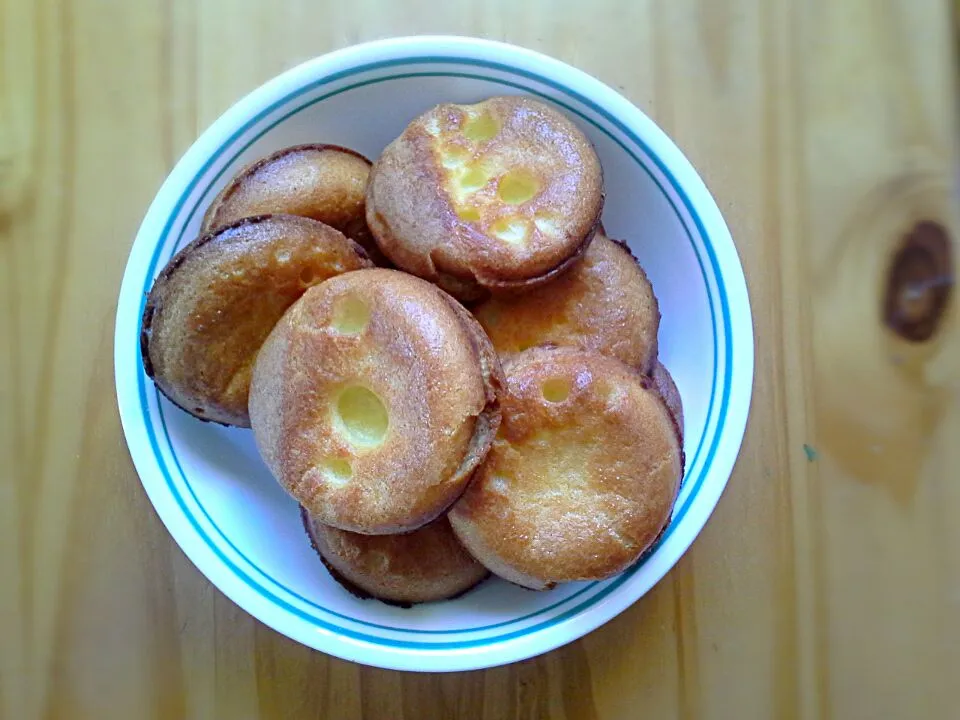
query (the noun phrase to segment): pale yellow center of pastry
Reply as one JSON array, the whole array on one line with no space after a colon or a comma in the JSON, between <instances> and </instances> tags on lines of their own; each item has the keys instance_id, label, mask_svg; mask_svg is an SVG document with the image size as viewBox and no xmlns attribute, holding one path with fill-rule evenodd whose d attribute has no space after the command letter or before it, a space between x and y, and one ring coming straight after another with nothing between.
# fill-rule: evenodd
<instances>
[{"instance_id":1,"label":"pale yellow center of pastry","mask_svg":"<svg viewBox=\"0 0 960 720\"><path fill-rule=\"evenodd\" d=\"M344 335L357 335L365 329L370 319L370 309L363 301L352 295L346 295L337 299L334 308L332 326L337 333Z\"/></svg>"},{"instance_id":2,"label":"pale yellow center of pastry","mask_svg":"<svg viewBox=\"0 0 960 720\"><path fill-rule=\"evenodd\" d=\"M539 212L534 215L534 223L537 229L546 236L559 236L561 232L560 218L552 213Z\"/></svg>"},{"instance_id":3,"label":"pale yellow center of pastry","mask_svg":"<svg viewBox=\"0 0 960 720\"><path fill-rule=\"evenodd\" d=\"M589 465L591 454L589 448L572 440L569 433L542 431L533 442L519 449L525 457L524 464L536 475L538 481L530 482L531 477L526 478L529 490L544 497L583 490L590 482L591 471Z\"/></svg>"},{"instance_id":4,"label":"pale yellow center of pastry","mask_svg":"<svg viewBox=\"0 0 960 720\"><path fill-rule=\"evenodd\" d=\"M480 211L474 207L459 207L457 210L458 217L466 222L478 222L481 218Z\"/></svg>"},{"instance_id":5,"label":"pale yellow center of pastry","mask_svg":"<svg viewBox=\"0 0 960 720\"><path fill-rule=\"evenodd\" d=\"M532 199L538 192L540 188L540 180L529 173L522 170L510 170L501 177L498 184L498 196L503 202L513 205L520 205Z\"/></svg>"},{"instance_id":6,"label":"pale yellow center of pastry","mask_svg":"<svg viewBox=\"0 0 960 720\"><path fill-rule=\"evenodd\" d=\"M454 188L458 199L462 200L484 188L491 178L491 173L481 165L476 164L472 165L464 166L463 171L457 174L454 180Z\"/></svg>"},{"instance_id":7,"label":"pale yellow center of pastry","mask_svg":"<svg viewBox=\"0 0 960 720\"><path fill-rule=\"evenodd\" d=\"M559 377L546 380L541 386L541 391L544 399L551 403L558 403L562 402L568 398L571 390L571 382L569 378L563 377Z\"/></svg>"},{"instance_id":8,"label":"pale yellow center of pastry","mask_svg":"<svg viewBox=\"0 0 960 720\"><path fill-rule=\"evenodd\" d=\"M383 442L388 428L389 420L386 408L381 399L372 391L362 386L350 386L340 392L335 403L335 421L338 429L352 445L366 448L378 446Z\"/></svg>"},{"instance_id":9,"label":"pale yellow center of pastry","mask_svg":"<svg viewBox=\"0 0 960 720\"><path fill-rule=\"evenodd\" d=\"M509 244L521 244L526 240L529 229L529 222L522 218L512 217L503 217L493 222L490 227L489 232L495 237Z\"/></svg>"},{"instance_id":10,"label":"pale yellow center of pastry","mask_svg":"<svg viewBox=\"0 0 960 720\"><path fill-rule=\"evenodd\" d=\"M331 458L321 464L319 469L323 477L331 484L337 486L345 485L352 477L352 468L350 463L346 460L339 458Z\"/></svg>"},{"instance_id":11,"label":"pale yellow center of pastry","mask_svg":"<svg viewBox=\"0 0 960 720\"><path fill-rule=\"evenodd\" d=\"M442 165L449 170L456 170L464 166L470 159L470 151L466 148L454 145L449 145L444 148L442 152L441 159Z\"/></svg>"},{"instance_id":12,"label":"pale yellow center of pastry","mask_svg":"<svg viewBox=\"0 0 960 720\"><path fill-rule=\"evenodd\" d=\"M464 116L458 132L442 129L436 121L426 123L444 175L445 186L453 209L460 220L478 227L489 235L509 245L525 246L535 231L550 237L559 237L561 232L558 218L548 214L535 213L530 204L544 190L541 178L511 158L510 149L497 145L501 127L499 119L482 103L478 105L459 106Z\"/></svg>"},{"instance_id":13,"label":"pale yellow center of pastry","mask_svg":"<svg viewBox=\"0 0 960 720\"><path fill-rule=\"evenodd\" d=\"M487 461L487 474L484 480L485 489L491 492L518 498L525 505L547 511L571 507L588 500L588 495L595 490L602 474L602 468L598 467L597 438L590 433L584 434L582 428L571 418L565 423L552 424L517 442L511 442L500 435ZM559 377L542 380L539 389L546 396L555 397L554 392L569 398L572 394L572 378Z\"/></svg>"},{"instance_id":14,"label":"pale yellow center of pastry","mask_svg":"<svg viewBox=\"0 0 960 720\"><path fill-rule=\"evenodd\" d=\"M470 114L464 124L462 130L464 137L472 142L479 143L485 142L494 138L500 132L500 125L498 119L485 109L481 111Z\"/></svg>"}]
</instances>

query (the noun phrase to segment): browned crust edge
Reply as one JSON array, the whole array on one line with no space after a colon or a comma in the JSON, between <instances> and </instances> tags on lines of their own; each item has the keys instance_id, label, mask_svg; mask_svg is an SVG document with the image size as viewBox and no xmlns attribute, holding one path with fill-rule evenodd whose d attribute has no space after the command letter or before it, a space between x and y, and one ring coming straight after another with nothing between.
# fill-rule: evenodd
<instances>
[{"instance_id":1,"label":"browned crust edge","mask_svg":"<svg viewBox=\"0 0 960 720\"><path fill-rule=\"evenodd\" d=\"M662 407L669 419L675 433L680 456L680 477L674 497L669 516L658 534L631 565L625 568L621 573L642 562L654 552L673 520L675 514L677 500L682 489L686 478L686 460L683 433L673 414L657 389L653 380L649 375L640 374L645 388L653 394ZM630 369L635 372L639 372L634 367Z\"/></svg>"},{"instance_id":2,"label":"browned crust edge","mask_svg":"<svg viewBox=\"0 0 960 720\"><path fill-rule=\"evenodd\" d=\"M495 435L499 427L501 417L500 412L500 399L506 384L506 379L499 356L479 322L465 307L449 294L438 288L441 297L457 316L468 335L471 345L480 365L487 401L486 405L480 415L491 412L496 414L496 419L490 423L492 434Z\"/></svg>"},{"instance_id":3,"label":"browned crust edge","mask_svg":"<svg viewBox=\"0 0 960 720\"><path fill-rule=\"evenodd\" d=\"M615 577L634 567L652 554L655 550L673 521L677 500L685 482L686 458L683 443L683 434L671 411L657 389L652 377L636 367L617 361L635 377L646 391L650 393L669 419L677 441L680 463L680 478L673 499L669 515L656 536L634 561L611 577ZM571 346L563 346L547 342L508 356L502 361L509 371L511 364L517 360L518 356L532 351L567 352L571 350ZM533 588L517 583L498 575L499 579L512 585L533 592L542 592L552 589L562 583L553 582L545 584L543 588ZM455 533L460 537L456 523L451 523Z\"/></svg>"},{"instance_id":4,"label":"browned crust edge","mask_svg":"<svg viewBox=\"0 0 960 720\"><path fill-rule=\"evenodd\" d=\"M605 203L605 192L601 191L600 203L595 217L585 236L572 254L550 269L543 274L522 280L500 281L473 275L473 280L479 288L480 297L471 299L471 303L480 302L487 299L488 294L499 292L507 294L512 293L520 293L547 283L566 272L578 262L589 247L601 225L601 216L603 207Z\"/></svg>"},{"instance_id":5,"label":"browned crust edge","mask_svg":"<svg viewBox=\"0 0 960 720\"><path fill-rule=\"evenodd\" d=\"M332 578L348 592L355 597L362 600L376 600L388 605L405 609L409 609L418 604L448 600L452 600L462 597L476 588L484 582L492 575L488 572L472 585L448 597L418 603L405 601L399 601L377 596L360 587L348 579L334 567L323 555L319 549L313 532L311 519L307 510L300 504L299 509L302 524L311 546Z\"/></svg>"},{"instance_id":6,"label":"browned crust edge","mask_svg":"<svg viewBox=\"0 0 960 720\"><path fill-rule=\"evenodd\" d=\"M650 375L632 366L624 365L629 369L631 373L638 377L644 389L652 395L662 408L669 420L674 432L678 447L680 456L681 474L680 481L677 488L677 493L674 498L674 504L682 486L685 474L686 464L685 451L683 445L683 435L678 424L669 408L657 388L655 383ZM671 518L673 513L671 509Z\"/></svg>"},{"instance_id":7,"label":"browned crust edge","mask_svg":"<svg viewBox=\"0 0 960 720\"><path fill-rule=\"evenodd\" d=\"M485 405L476 417L474 429L461 462L449 478L464 477L468 478L459 492L434 513L427 515L417 527L382 534L402 534L416 531L445 514L458 501L469 485L474 473L486 457L496 437L502 419L500 401L506 381L499 357L481 325L456 299L440 288L431 284L434 291L454 313L467 335L468 341L480 367L485 396Z\"/></svg>"},{"instance_id":8,"label":"browned crust edge","mask_svg":"<svg viewBox=\"0 0 960 720\"><path fill-rule=\"evenodd\" d=\"M626 240L611 237L604 232L604 236L606 237L614 243L621 249L625 252L639 265L639 261L632 251L632 250Z\"/></svg>"},{"instance_id":9,"label":"browned crust edge","mask_svg":"<svg viewBox=\"0 0 960 720\"><path fill-rule=\"evenodd\" d=\"M657 324L658 332L654 339L653 351L648 366L644 368L640 368L643 373L648 375L652 373L657 361L659 354L659 327L662 321L662 314L660 307L659 299L646 271L625 240L612 238L604 233L605 237L610 240L619 248L631 258L636 267L640 272L646 282L650 286L657 314Z\"/></svg>"},{"instance_id":10,"label":"browned crust edge","mask_svg":"<svg viewBox=\"0 0 960 720\"><path fill-rule=\"evenodd\" d=\"M683 433L673 414L656 388L651 377L643 375L644 379L649 382L648 390L652 391L666 411L677 438L680 455L681 473L670 514L657 536L632 564L624 571L646 560L657 548L663 537L673 521L676 509L677 500L686 480L686 460Z\"/></svg>"},{"instance_id":11,"label":"browned crust edge","mask_svg":"<svg viewBox=\"0 0 960 720\"><path fill-rule=\"evenodd\" d=\"M601 191L599 207L592 223L583 239L571 255L543 274L523 280L513 281L480 280L482 287L500 290L517 290L530 289L546 283L565 272L578 262L593 240L601 223L601 215L605 200L605 192Z\"/></svg>"},{"instance_id":12,"label":"browned crust edge","mask_svg":"<svg viewBox=\"0 0 960 720\"><path fill-rule=\"evenodd\" d=\"M438 295L453 311L467 334L472 350L476 357L481 370L486 400L485 406L477 416L473 433L463 460L454 473L453 477L468 476L468 480L464 485L462 491L440 512L430 520L431 522L449 510L459 499L469 485L474 473L487 456L497 434L502 419L500 400L506 380L499 357L478 321L454 298L440 288L436 288Z\"/></svg>"},{"instance_id":13,"label":"browned crust edge","mask_svg":"<svg viewBox=\"0 0 960 720\"><path fill-rule=\"evenodd\" d=\"M427 257L433 277L423 278L451 294L441 284L443 274L454 278L461 287L456 291L461 299L471 305L486 300L492 294L498 292L506 294L519 293L546 283L562 274L578 262L593 240L601 224L601 216L605 200L605 192L601 190L599 206L592 223L578 246L574 249L573 253L545 272L539 275L518 280L494 280L467 269L460 275L454 275L448 270L438 270L430 252ZM397 268L403 270L401 266L385 247L378 233L382 233L391 240L385 245L398 245L397 236L383 214L374 209L375 224L367 223L373 237L380 250Z\"/></svg>"},{"instance_id":14,"label":"browned crust edge","mask_svg":"<svg viewBox=\"0 0 960 720\"><path fill-rule=\"evenodd\" d=\"M633 366L617 361L629 370L631 374L638 378L644 389L651 393L663 409L669 419L677 440L680 454L681 476L678 486L678 493L685 479L686 463L683 432L657 388L651 375ZM563 346L548 342L528 348L520 353L511 353L503 362L507 366L516 361L519 355L535 350L539 350L565 352L571 350L571 346Z\"/></svg>"},{"instance_id":15,"label":"browned crust edge","mask_svg":"<svg viewBox=\"0 0 960 720\"><path fill-rule=\"evenodd\" d=\"M256 160L241 168L231 180L217 195L211 202L206 211L201 222L201 232L205 233L217 227L216 217L224 203L236 190L244 179L254 173L265 165L287 155L308 150L325 151L340 151L354 156L372 166L372 162L362 154L350 148L334 144L320 143L304 143L283 148Z\"/></svg>"},{"instance_id":16,"label":"browned crust edge","mask_svg":"<svg viewBox=\"0 0 960 720\"><path fill-rule=\"evenodd\" d=\"M671 420L673 426L678 438L682 453L681 458L684 471L685 473L685 457L683 454L684 432L677 419L667 405L665 399L660 392L652 376L653 371L645 375L647 376L651 383L651 387L657 395L663 404L667 407ZM671 375L671 382L676 383L674 382ZM679 396L679 389L677 389L677 393ZM656 368L656 362L660 362L657 360L654 365ZM682 395L680 398L682 404ZM683 478L681 478L682 483Z\"/></svg>"},{"instance_id":17,"label":"browned crust edge","mask_svg":"<svg viewBox=\"0 0 960 720\"><path fill-rule=\"evenodd\" d=\"M200 235L177 252L164 267L154 280L149 291L142 316L139 340L141 360L145 373L153 382L158 391L174 405L198 420L228 427L237 427L212 418L199 415L191 408L186 407L168 394L156 381L152 362L149 351L152 334L152 323L157 307L154 289L162 282L167 282L182 265L191 253L221 237L226 232L245 225L259 224L269 219L293 217L325 225L319 221L280 213L251 216L241 219ZM344 236L361 258L372 262L366 250L353 239Z\"/></svg>"}]
</instances>

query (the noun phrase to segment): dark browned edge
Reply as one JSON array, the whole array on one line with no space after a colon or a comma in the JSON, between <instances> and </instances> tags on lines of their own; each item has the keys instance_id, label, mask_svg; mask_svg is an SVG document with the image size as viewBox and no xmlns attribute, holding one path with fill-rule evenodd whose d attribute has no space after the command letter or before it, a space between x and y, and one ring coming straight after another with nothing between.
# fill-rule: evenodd
<instances>
[{"instance_id":1,"label":"dark browned edge","mask_svg":"<svg viewBox=\"0 0 960 720\"><path fill-rule=\"evenodd\" d=\"M216 229L216 216L226 199L234 193L241 182L267 164L287 155L308 150L325 151L340 151L354 156L362 160L372 167L373 163L365 156L353 149L338 145L323 143L304 143L283 148L252 162L239 170L231 180L217 195L205 213L200 226L206 226L209 219L211 229Z\"/></svg>"},{"instance_id":2,"label":"dark browned edge","mask_svg":"<svg viewBox=\"0 0 960 720\"><path fill-rule=\"evenodd\" d=\"M451 309L466 332L471 348L482 369L485 365L487 370L484 374L483 381L486 398L485 406L477 416L477 422L481 417L497 419L495 423L489 422L491 437L487 452L495 439L502 421L502 415L500 411L501 398L506 386L506 378L500 358L479 322L470 313L458 300L438 286L429 285ZM458 501L472 481L473 476L482 464L486 456L485 453L471 473L461 492L440 512L430 522L447 512ZM481 347L480 335L486 339L489 352L485 352Z\"/></svg>"},{"instance_id":3,"label":"dark browned edge","mask_svg":"<svg viewBox=\"0 0 960 720\"><path fill-rule=\"evenodd\" d=\"M454 312L458 320L467 332L473 353L477 358L479 362L486 358L487 371L484 378L484 384L487 391L488 403L484 410L499 408L500 396L506 382L499 356L482 327L466 307L441 288L434 286L440 297ZM486 339L489 352L485 352L481 347L480 337ZM500 373L495 372L499 366Z\"/></svg>"},{"instance_id":4,"label":"dark browned edge","mask_svg":"<svg viewBox=\"0 0 960 720\"><path fill-rule=\"evenodd\" d=\"M605 234L603 236L610 240L630 257L638 270L651 288L656 308L658 333L659 335L659 327L662 321L662 315L656 291L644 268L625 240L613 238ZM659 351L659 347L658 336L655 339L655 351L653 354L653 361L650 367L645 372L652 373Z\"/></svg>"},{"instance_id":5,"label":"dark browned edge","mask_svg":"<svg viewBox=\"0 0 960 720\"><path fill-rule=\"evenodd\" d=\"M605 200L605 192L602 191L599 207L593 220L587 232L572 254L544 273L540 275L519 280L498 280L482 279L474 275L474 279L481 289L489 293L491 289L508 291L515 290L532 289L544 284L561 275L575 265L580 259L592 242L601 223L601 216ZM471 302L477 303L487 299L487 295Z\"/></svg>"},{"instance_id":6,"label":"dark browned edge","mask_svg":"<svg viewBox=\"0 0 960 720\"><path fill-rule=\"evenodd\" d=\"M157 308L154 292L158 286L170 279L192 253L204 246L218 239L227 232L248 225L252 225L276 218L292 218L329 227L325 223L309 218L281 213L268 213L242 218L200 235L175 254L155 279L148 294L141 322L140 342L141 358L146 375L152 380L159 392L177 407L199 420L229 427L237 426L197 414L194 409L186 407L168 394L155 379L154 370L149 352L153 316ZM366 250L354 240L344 235L345 239L351 244L352 248L362 259L372 262Z\"/></svg>"},{"instance_id":7,"label":"dark browned edge","mask_svg":"<svg viewBox=\"0 0 960 720\"><path fill-rule=\"evenodd\" d=\"M259 222L271 216L263 215L244 219L207 233L201 234L175 254L154 280L148 295L141 321L140 344L141 358L146 375L152 380L158 391L174 405L202 422L208 422L228 427L234 426L198 414L195 410L185 406L170 395L156 380L149 350L152 333L152 321L157 308L155 292L161 285L169 280L191 254L214 240L222 233L241 225Z\"/></svg>"},{"instance_id":8,"label":"dark browned edge","mask_svg":"<svg viewBox=\"0 0 960 720\"><path fill-rule=\"evenodd\" d=\"M352 595L362 600L368 600L373 599L388 605L405 609L410 609L415 605L441 601L440 599L433 601L427 601L418 603L385 599L372 594L355 584L344 576L325 558L320 550L313 534L311 518L306 508L301 505L299 506L301 521L312 548L318 556L322 563L333 579ZM461 597L473 590L489 578L490 572L480 578L477 582L461 591L441 600L453 600Z\"/></svg>"}]
</instances>

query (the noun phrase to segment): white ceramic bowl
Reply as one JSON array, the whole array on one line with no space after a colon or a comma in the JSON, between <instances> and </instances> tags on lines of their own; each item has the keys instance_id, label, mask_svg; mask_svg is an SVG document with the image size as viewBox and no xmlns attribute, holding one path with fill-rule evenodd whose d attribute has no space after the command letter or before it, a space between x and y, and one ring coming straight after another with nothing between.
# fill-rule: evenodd
<instances>
[{"instance_id":1,"label":"white ceramic bowl","mask_svg":"<svg viewBox=\"0 0 960 720\"><path fill-rule=\"evenodd\" d=\"M197 567L226 595L262 622L306 645L346 659L387 668L426 671L451 671L493 666L533 656L576 639L617 615L648 591L676 562L704 525L730 476L745 428L752 387L754 354L751 317L744 277L731 236L716 205L697 173L666 135L638 109L603 83L552 58L508 45L465 38L421 37L386 40L344 49L298 66L250 93L215 122L179 161L151 205L132 248L120 293L115 340L115 367L119 408L129 448L147 494L172 536ZM373 159L418 114L441 101L475 102L491 95L525 93L555 105L575 120L595 144L605 171L606 199L603 220L609 235L627 240L652 280L663 315L660 333L660 356L674 375L685 405L687 474L670 527L651 554L635 566L612 580L566 585L545 593L530 592L493 579L460 599L403 609L354 598L330 578L306 541L295 502L280 490L258 456L250 432L198 422L162 399L142 370L138 339L140 317L151 282L175 251L195 237L205 206L236 171L252 159L295 143L326 142L348 146Z\"/></svg>"}]
</instances>

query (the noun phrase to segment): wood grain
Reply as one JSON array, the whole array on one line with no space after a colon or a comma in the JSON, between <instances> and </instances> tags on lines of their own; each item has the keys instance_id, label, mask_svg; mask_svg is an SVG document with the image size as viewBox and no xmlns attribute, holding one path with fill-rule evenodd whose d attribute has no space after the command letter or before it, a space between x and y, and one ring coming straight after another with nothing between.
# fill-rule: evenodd
<instances>
[{"instance_id":1,"label":"wood grain","mask_svg":"<svg viewBox=\"0 0 960 720\"><path fill-rule=\"evenodd\" d=\"M949 285L958 254L955 23L947 0L692 0L469 2L146 0L0 0L0 566L0 718L636 718L957 718L960 653L960 319L952 301L924 342L905 341L885 322L892 265L919 225L936 225L950 257L945 268L928 271L930 255L917 256L921 274L891 295L900 317L925 319L935 305L932 288ZM360 667L306 649L255 622L212 587L171 542L138 483L122 437L112 388L112 326L120 277L138 222L166 173L199 132L240 95L302 59L365 39L438 31L492 37L539 49L579 66L622 91L670 133L704 176L732 228L747 274L755 316L757 365L752 417L736 472L710 523L685 558L648 596L606 626L566 648L510 667L451 675L404 674Z\"/></svg>"}]
</instances>

